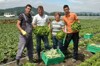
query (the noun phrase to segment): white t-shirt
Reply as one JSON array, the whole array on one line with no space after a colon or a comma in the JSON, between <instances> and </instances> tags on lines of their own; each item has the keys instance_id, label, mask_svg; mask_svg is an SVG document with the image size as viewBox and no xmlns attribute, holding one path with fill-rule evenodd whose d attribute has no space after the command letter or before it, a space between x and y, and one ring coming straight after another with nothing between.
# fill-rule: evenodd
<instances>
[{"instance_id":1,"label":"white t-shirt","mask_svg":"<svg viewBox=\"0 0 100 66\"><path fill-rule=\"evenodd\" d=\"M38 26L44 26L48 24L49 20L48 16L44 14L45 15L41 16L38 14L34 16L32 24L34 24Z\"/></svg>"}]
</instances>

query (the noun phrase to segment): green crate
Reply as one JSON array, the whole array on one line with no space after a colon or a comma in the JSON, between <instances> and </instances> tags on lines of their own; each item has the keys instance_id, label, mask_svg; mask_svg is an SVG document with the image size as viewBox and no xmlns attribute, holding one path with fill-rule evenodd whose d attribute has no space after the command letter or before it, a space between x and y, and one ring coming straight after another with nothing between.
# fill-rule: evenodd
<instances>
[{"instance_id":1,"label":"green crate","mask_svg":"<svg viewBox=\"0 0 100 66\"><path fill-rule=\"evenodd\" d=\"M73 44L73 40L72 41L71 39L70 44Z\"/></svg>"},{"instance_id":2,"label":"green crate","mask_svg":"<svg viewBox=\"0 0 100 66\"><path fill-rule=\"evenodd\" d=\"M93 34L88 34L88 33L84 35L84 39L91 39L93 36Z\"/></svg>"},{"instance_id":3,"label":"green crate","mask_svg":"<svg viewBox=\"0 0 100 66\"><path fill-rule=\"evenodd\" d=\"M89 51L95 53L100 52L100 47L97 47L93 45L89 44L87 46L87 51ZM100 46L100 45L96 45L99 46Z\"/></svg>"},{"instance_id":4,"label":"green crate","mask_svg":"<svg viewBox=\"0 0 100 66\"><path fill-rule=\"evenodd\" d=\"M54 64L58 64L63 61L64 61L65 56L64 55L60 50L61 49L57 49L57 52L61 54L61 57L55 58L51 58L53 59L48 58L44 53L46 51L42 51L41 53L41 57L45 64L46 65Z\"/></svg>"}]
</instances>

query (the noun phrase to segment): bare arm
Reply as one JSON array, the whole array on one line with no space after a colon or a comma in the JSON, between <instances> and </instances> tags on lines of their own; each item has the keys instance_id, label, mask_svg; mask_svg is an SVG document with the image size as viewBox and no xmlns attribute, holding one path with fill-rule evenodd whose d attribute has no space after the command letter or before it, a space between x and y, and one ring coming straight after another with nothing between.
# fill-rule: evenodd
<instances>
[{"instance_id":1,"label":"bare arm","mask_svg":"<svg viewBox=\"0 0 100 66\"><path fill-rule=\"evenodd\" d=\"M76 22L80 23L80 22L77 15L75 13L75 18Z\"/></svg>"},{"instance_id":2,"label":"bare arm","mask_svg":"<svg viewBox=\"0 0 100 66\"><path fill-rule=\"evenodd\" d=\"M62 27L63 32L67 33L67 26L65 25L63 29Z\"/></svg>"},{"instance_id":3,"label":"bare arm","mask_svg":"<svg viewBox=\"0 0 100 66\"><path fill-rule=\"evenodd\" d=\"M22 29L20 25L21 21L19 19L17 22L17 27L20 32L25 36L27 35L27 32Z\"/></svg>"},{"instance_id":4,"label":"bare arm","mask_svg":"<svg viewBox=\"0 0 100 66\"><path fill-rule=\"evenodd\" d=\"M64 21L64 16L63 19L62 19L64 23L64 27L63 30L62 28L63 32L67 33L67 24L65 20Z\"/></svg>"},{"instance_id":5,"label":"bare arm","mask_svg":"<svg viewBox=\"0 0 100 66\"><path fill-rule=\"evenodd\" d=\"M79 19L76 19L76 22L80 23Z\"/></svg>"},{"instance_id":6,"label":"bare arm","mask_svg":"<svg viewBox=\"0 0 100 66\"><path fill-rule=\"evenodd\" d=\"M32 25L34 29L37 25L36 26L37 21L36 16L34 16L32 24Z\"/></svg>"},{"instance_id":7,"label":"bare arm","mask_svg":"<svg viewBox=\"0 0 100 66\"><path fill-rule=\"evenodd\" d=\"M18 20L16 25L19 31L23 30L20 25L21 21L19 20Z\"/></svg>"},{"instance_id":8,"label":"bare arm","mask_svg":"<svg viewBox=\"0 0 100 66\"><path fill-rule=\"evenodd\" d=\"M49 30L51 27L50 26L50 22L48 22L48 24Z\"/></svg>"}]
</instances>

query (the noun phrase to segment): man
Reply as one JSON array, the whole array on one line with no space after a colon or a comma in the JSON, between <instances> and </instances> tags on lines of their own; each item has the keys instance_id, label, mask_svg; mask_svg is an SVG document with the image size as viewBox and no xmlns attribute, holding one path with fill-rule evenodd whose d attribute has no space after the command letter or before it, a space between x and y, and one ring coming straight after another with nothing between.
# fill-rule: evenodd
<instances>
[{"instance_id":1,"label":"man","mask_svg":"<svg viewBox=\"0 0 100 66\"><path fill-rule=\"evenodd\" d=\"M17 23L17 27L20 32L19 42L18 47L17 56L16 54L17 65L19 65L19 62L23 51L25 47L27 48L28 52L28 57L30 62L33 62L33 46L32 33L32 23L31 25L32 21L32 17L30 13L32 8L32 7L29 3L27 6L26 4L25 11L25 12L19 15Z\"/></svg>"},{"instance_id":2,"label":"man","mask_svg":"<svg viewBox=\"0 0 100 66\"><path fill-rule=\"evenodd\" d=\"M50 25L49 22L48 16L44 14L44 10L43 6L38 6L37 11L38 9L38 13L36 16L35 15L32 23L34 28L37 26L47 26L48 25L49 26ZM48 49L49 49L49 47L48 36L46 36L36 35L37 49L36 47L38 56L38 60L40 63L40 59L41 45L41 40L43 40L45 48Z\"/></svg>"},{"instance_id":3,"label":"man","mask_svg":"<svg viewBox=\"0 0 100 66\"><path fill-rule=\"evenodd\" d=\"M64 27L67 27L67 33L66 31L67 34L64 46L66 50L67 48L68 50L68 46L71 40L73 40L74 44L74 48L72 49L74 49L73 56L73 60L76 61L78 57L78 48L79 36L79 32L77 31L73 31L71 27L71 25L75 22L79 22L78 19L77 15L76 14L69 11L70 9L68 5L64 5L63 9L64 9L65 14L63 18L64 23L65 21L66 26Z\"/></svg>"}]
</instances>

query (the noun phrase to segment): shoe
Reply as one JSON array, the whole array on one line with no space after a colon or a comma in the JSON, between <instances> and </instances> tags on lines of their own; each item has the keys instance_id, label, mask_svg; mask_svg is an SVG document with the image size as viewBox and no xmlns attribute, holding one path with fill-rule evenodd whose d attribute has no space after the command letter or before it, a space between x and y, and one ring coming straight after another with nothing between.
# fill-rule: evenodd
<instances>
[{"instance_id":1,"label":"shoe","mask_svg":"<svg viewBox=\"0 0 100 66\"><path fill-rule=\"evenodd\" d=\"M20 60L18 60L20 59L16 60L16 66L22 66L22 64L20 64Z\"/></svg>"},{"instance_id":2,"label":"shoe","mask_svg":"<svg viewBox=\"0 0 100 66\"><path fill-rule=\"evenodd\" d=\"M38 60L38 63L41 63L42 61L40 57Z\"/></svg>"},{"instance_id":3,"label":"shoe","mask_svg":"<svg viewBox=\"0 0 100 66\"><path fill-rule=\"evenodd\" d=\"M34 63L34 60L33 59L29 59L30 64L31 63Z\"/></svg>"}]
</instances>

